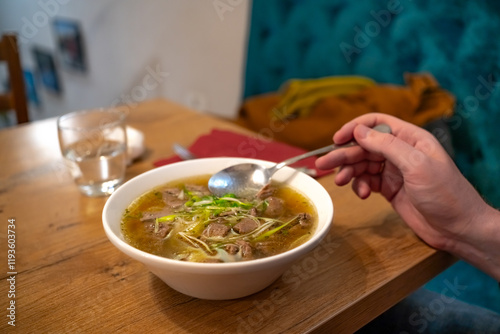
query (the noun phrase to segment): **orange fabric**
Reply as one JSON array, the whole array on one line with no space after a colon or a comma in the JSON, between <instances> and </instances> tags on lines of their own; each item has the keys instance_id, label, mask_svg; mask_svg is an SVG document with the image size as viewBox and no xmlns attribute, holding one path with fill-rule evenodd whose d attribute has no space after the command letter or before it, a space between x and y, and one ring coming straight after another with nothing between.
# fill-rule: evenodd
<instances>
[{"instance_id":1,"label":"orange fabric","mask_svg":"<svg viewBox=\"0 0 500 334\"><path fill-rule=\"evenodd\" d=\"M440 87L432 75L428 74L405 74L405 86L382 84L367 88L353 94L326 97L318 102L308 116L291 119L280 119L273 110L279 103L282 97L277 93L267 94L248 98L242 105L236 123L250 129L277 140L309 150L331 144L333 134L345 123L360 115L371 112L378 112L390 114L417 125L422 126L431 121L444 117L449 117L453 112L455 101L454 96Z\"/></svg>"}]
</instances>

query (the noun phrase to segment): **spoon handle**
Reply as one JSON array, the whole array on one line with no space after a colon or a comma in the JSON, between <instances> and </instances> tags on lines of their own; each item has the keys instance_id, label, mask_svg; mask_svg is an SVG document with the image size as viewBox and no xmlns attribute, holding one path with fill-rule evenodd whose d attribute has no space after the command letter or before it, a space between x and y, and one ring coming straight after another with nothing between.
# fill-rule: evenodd
<instances>
[{"instance_id":1,"label":"spoon handle","mask_svg":"<svg viewBox=\"0 0 500 334\"><path fill-rule=\"evenodd\" d=\"M275 165L269 169L270 173L273 174L278 170L286 166L294 163L303 159L313 156L329 152L339 148L343 148L348 147L355 146L358 144L353 141L343 145L332 144L315 150L305 153L301 155L290 158Z\"/></svg>"},{"instance_id":2,"label":"spoon handle","mask_svg":"<svg viewBox=\"0 0 500 334\"><path fill-rule=\"evenodd\" d=\"M332 151L336 149L349 147L358 145L354 140L344 144L340 145L332 144L303 154L295 157L293 157L279 163L268 169L271 176L278 170L285 166L289 165L306 158L320 154ZM391 129L388 125L384 124L379 124L372 129L384 133L391 133Z\"/></svg>"},{"instance_id":3,"label":"spoon handle","mask_svg":"<svg viewBox=\"0 0 500 334\"><path fill-rule=\"evenodd\" d=\"M185 160L189 160L196 159L197 157L185 147L177 143L174 143L173 146L174 151L181 159Z\"/></svg>"}]
</instances>

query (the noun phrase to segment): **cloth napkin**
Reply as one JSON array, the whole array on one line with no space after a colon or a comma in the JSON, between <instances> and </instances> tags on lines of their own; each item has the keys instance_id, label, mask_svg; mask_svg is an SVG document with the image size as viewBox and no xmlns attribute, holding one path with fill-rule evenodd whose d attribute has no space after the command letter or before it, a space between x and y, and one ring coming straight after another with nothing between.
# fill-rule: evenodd
<instances>
[{"instance_id":1,"label":"cloth napkin","mask_svg":"<svg viewBox=\"0 0 500 334\"><path fill-rule=\"evenodd\" d=\"M224 130L214 129L209 134L201 136L188 148L197 158L218 157L241 157L258 159L276 162L280 162L289 158L306 152L306 150L283 143L271 140L256 138ZM309 157L290 166L297 168L305 168L309 170L311 176L318 177L331 173L332 171L319 170L315 166L316 157ZM181 159L177 155L167 158L158 160L153 163L155 167L181 161Z\"/></svg>"}]
</instances>

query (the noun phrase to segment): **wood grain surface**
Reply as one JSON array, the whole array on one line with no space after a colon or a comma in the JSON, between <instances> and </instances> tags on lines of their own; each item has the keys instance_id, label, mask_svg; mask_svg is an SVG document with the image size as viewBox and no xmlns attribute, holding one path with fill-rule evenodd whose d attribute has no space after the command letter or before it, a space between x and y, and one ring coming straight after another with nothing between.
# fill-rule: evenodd
<instances>
[{"instance_id":1,"label":"wood grain surface","mask_svg":"<svg viewBox=\"0 0 500 334\"><path fill-rule=\"evenodd\" d=\"M453 263L455 259L449 255L430 248L415 236L381 196L373 195L367 200L359 200L348 187L335 187L332 174L318 180L330 193L335 209L333 228L320 246L293 265L289 271L265 290L245 298L226 301L200 300L177 293L153 275L141 264L118 251L107 239L102 228L101 214L106 198L91 198L81 195L64 166L57 142L56 119L49 119L0 131L0 241L0 310L0 332L37 333L294 333L351 333L377 316ZM224 129L250 134L232 123L190 110L165 100L151 100L128 109L128 123L145 133L147 151L142 159L127 168L127 179L153 168L153 161L173 155L172 142L188 145L214 128ZM15 268L11 271L8 267L8 219L15 219ZM8 324L9 304L15 300L15 327ZM8 296L12 286L7 279L15 277L15 297Z\"/></svg>"}]
</instances>

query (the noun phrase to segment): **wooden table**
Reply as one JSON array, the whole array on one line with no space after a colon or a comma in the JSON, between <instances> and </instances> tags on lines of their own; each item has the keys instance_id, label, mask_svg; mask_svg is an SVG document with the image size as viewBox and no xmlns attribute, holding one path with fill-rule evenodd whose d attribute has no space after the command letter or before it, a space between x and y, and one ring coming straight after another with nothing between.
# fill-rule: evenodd
<instances>
[{"instance_id":1,"label":"wooden table","mask_svg":"<svg viewBox=\"0 0 500 334\"><path fill-rule=\"evenodd\" d=\"M12 330L22 333L112 333L116 332L139 333L334 333L353 332L403 298L454 262L450 255L430 249L413 234L381 196L375 195L363 201L354 196L350 188L334 186L333 173L319 180L331 195L335 208L333 229L319 247L294 265L285 275L263 291L242 299L226 301L200 300L177 293L153 275L141 264L118 251L107 239L102 228L101 214L106 198L88 198L79 193L64 165L58 147L55 119L50 119L0 131L0 196L1 248L0 333ZM153 100L130 108L129 124L145 133L147 150L145 157L128 168L127 179L153 168L153 161L173 155L172 142L189 145L199 136L215 128L226 129L248 134L250 133L228 122L198 113L164 100ZM15 259L10 259L14 267L8 268L8 236L15 232ZM15 301L15 328L8 324L9 307Z\"/></svg>"}]
</instances>

